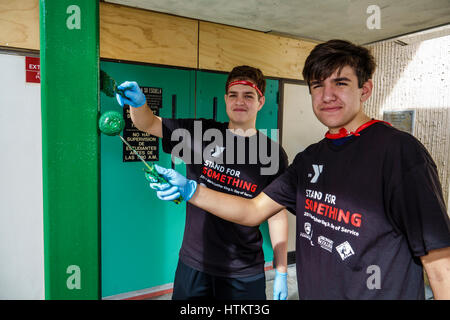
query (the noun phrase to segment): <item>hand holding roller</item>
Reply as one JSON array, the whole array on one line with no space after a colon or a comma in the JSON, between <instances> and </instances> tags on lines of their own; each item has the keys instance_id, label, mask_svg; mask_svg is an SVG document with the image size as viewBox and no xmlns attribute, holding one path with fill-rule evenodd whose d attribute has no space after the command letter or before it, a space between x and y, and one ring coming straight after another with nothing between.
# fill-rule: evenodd
<instances>
[{"instance_id":1,"label":"hand holding roller","mask_svg":"<svg viewBox=\"0 0 450 320\"><path fill-rule=\"evenodd\" d=\"M146 102L146 98L137 83L133 81L126 81L120 85L116 88L124 93L122 94L116 93L116 98L120 106L129 105L134 108L142 107Z\"/></svg>"},{"instance_id":2,"label":"hand holding roller","mask_svg":"<svg viewBox=\"0 0 450 320\"><path fill-rule=\"evenodd\" d=\"M151 163L147 163L139 154L120 134L125 126L125 122L122 116L119 112L115 111L107 111L102 114L99 120L99 128L101 132L109 136L113 136L118 135L122 142L128 146L146 166L144 169L146 174L145 175L146 179L152 183L169 184L165 178L161 175L158 172L155 168L155 165ZM181 196L176 199L172 200L178 205L183 199Z\"/></svg>"}]
</instances>

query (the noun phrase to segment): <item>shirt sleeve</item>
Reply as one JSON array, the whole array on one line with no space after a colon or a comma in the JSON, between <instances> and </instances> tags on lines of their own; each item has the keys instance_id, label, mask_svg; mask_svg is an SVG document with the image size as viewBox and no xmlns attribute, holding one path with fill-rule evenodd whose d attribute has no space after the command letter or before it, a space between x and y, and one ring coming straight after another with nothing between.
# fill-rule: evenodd
<instances>
[{"instance_id":1,"label":"shirt sleeve","mask_svg":"<svg viewBox=\"0 0 450 320\"><path fill-rule=\"evenodd\" d=\"M286 207L291 213L296 214L296 205L297 191L299 187L299 171L300 155L297 155L292 164L279 176L262 191L273 200L278 203ZM287 155L286 160L287 162Z\"/></svg>"},{"instance_id":2,"label":"shirt sleeve","mask_svg":"<svg viewBox=\"0 0 450 320\"><path fill-rule=\"evenodd\" d=\"M418 257L425 255L431 250L438 249L450 246L450 222L446 211L445 204L439 179L436 166L431 157L423 146L417 141L410 150L405 152L405 147L401 148L400 158L396 158L399 165L409 163L409 165L403 165L403 168L397 168L396 181L388 197L389 201L388 208L391 215L395 223L406 238L414 255Z\"/></svg>"}]
</instances>

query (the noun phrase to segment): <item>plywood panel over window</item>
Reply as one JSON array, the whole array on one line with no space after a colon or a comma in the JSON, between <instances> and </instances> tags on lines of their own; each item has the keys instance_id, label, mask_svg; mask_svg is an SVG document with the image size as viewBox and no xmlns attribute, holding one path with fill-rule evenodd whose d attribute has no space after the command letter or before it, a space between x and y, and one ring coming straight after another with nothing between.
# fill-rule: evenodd
<instances>
[{"instance_id":1,"label":"plywood panel over window","mask_svg":"<svg viewBox=\"0 0 450 320\"><path fill-rule=\"evenodd\" d=\"M212 70L229 71L236 65L248 64L261 69L266 76L296 79L303 79L301 73L306 57L315 45L314 43L267 34L261 32L232 27L205 22L200 22L199 43L199 68Z\"/></svg>"},{"instance_id":2,"label":"plywood panel over window","mask_svg":"<svg viewBox=\"0 0 450 320\"><path fill-rule=\"evenodd\" d=\"M0 1L0 46L31 49L38 50L39 48L39 0L15 0L13 1Z\"/></svg>"},{"instance_id":3,"label":"plywood panel over window","mask_svg":"<svg viewBox=\"0 0 450 320\"><path fill-rule=\"evenodd\" d=\"M193 68L197 68L197 51L198 21L190 19L171 16L122 6L100 3L100 57L107 58L134 61L167 65L173 65Z\"/></svg>"}]
</instances>

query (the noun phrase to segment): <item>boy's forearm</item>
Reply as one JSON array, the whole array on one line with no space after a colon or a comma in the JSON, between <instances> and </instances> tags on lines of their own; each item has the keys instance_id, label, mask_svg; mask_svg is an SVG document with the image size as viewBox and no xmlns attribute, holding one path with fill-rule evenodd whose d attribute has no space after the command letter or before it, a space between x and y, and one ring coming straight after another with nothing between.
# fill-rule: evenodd
<instances>
[{"instance_id":1,"label":"boy's forearm","mask_svg":"<svg viewBox=\"0 0 450 320\"><path fill-rule=\"evenodd\" d=\"M426 256L422 256L421 259L423 265L426 271L435 300L450 300L450 247L446 248L431 250Z\"/></svg>"},{"instance_id":2,"label":"boy's forearm","mask_svg":"<svg viewBox=\"0 0 450 320\"><path fill-rule=\"evenodd\" d=\"M239 224L249 226L257 226L264 220L262 215L258 213L258 211L254 199L248 199L215 191L203 186L198 185L196 192L189 201L190 203L207 211L223 219Z\"/></svg>"},{"instance_id":3,"label":"boy's forearm","mask_svg":"<svg viewBox=\"0 0 450 320\"><path fill-rule=\"evenodd\" d=\"M146 102L143 106L136 108L130 108L130 113L131 119L136 128L142 131L147 132L149 131L149 128L151 128L156 118L152 110L148 107L147 103Z\"/></svg>"},{"instance_id":4,"label":"boy's forearm","mask_svg":"<svg viewBox=\"0 0 450 320\"><path fill-rule=\"evenodd\" d=\"M287 271L287 256L288 234L288 223L287 210L285 209L273 216L268 220L269 230L272 246L274 252L275 268L279 271L277 272L286 273Z\"/></svg>"}]
</instances>

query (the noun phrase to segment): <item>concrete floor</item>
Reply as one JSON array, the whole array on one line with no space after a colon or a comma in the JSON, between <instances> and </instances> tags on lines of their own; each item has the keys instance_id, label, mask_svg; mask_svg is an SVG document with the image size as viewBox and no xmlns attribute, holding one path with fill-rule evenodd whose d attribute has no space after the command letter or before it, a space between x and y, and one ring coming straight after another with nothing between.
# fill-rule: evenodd
<instances>
[{"instance_id":1,"label":"concrete floor","mask_svg":"<svg viewBox=\"0 0 450 320\"><path fill-rule=\"evenodd\" d=\"M297 284L295 264L293 264L288 266L288 300L298 300ZM266 296L268 300L273 300L273 285L275 273L275 270L266 271ZM149 300L171 300L172 293L163 295L155 297Z\"/></svg>"},{"instance_id":2,"label":"concrete floor","mask_svg":"<svg viewBox=\"0 0 450 320\"><path fill-rule=\"evenodd\" d=\"M288 300L299 300L297 285L296 271L295 264L293 264L288 266ZM267 300L273 300L273 285L275 273L275 270L266 271L266 294ZM427 284L425 287L425 300L433 300L433 294L430 287ZM172 293L152 298L149 300L171 300Z\"/></svg>"}]
</instances>

